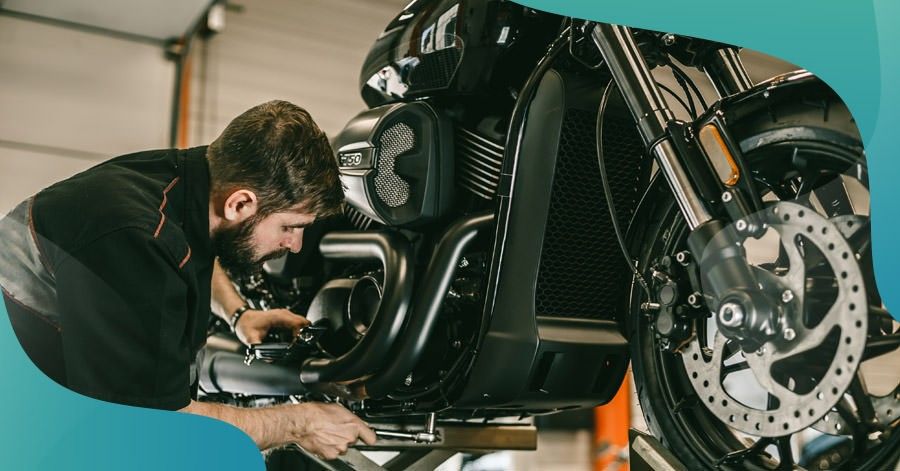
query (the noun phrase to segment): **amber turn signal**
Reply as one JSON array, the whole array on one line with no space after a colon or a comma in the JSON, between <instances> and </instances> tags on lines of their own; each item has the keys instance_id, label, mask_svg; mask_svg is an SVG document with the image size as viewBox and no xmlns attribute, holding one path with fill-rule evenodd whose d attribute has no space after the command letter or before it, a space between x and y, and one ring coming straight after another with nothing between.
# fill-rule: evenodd
<instances>
[{"instance_id":1,"label":"amber turn signal","mask_svg":"<svg viewBox=\"0 0 900 471\"><path fill-rule=\"evenodd\" d=\"M699 133L699 137L700 143L717 174L719 179L728 187L736 185L740 177L740 171L733 157L715 124L711 123L702 127Z\"/></svg>"}]
</instances>

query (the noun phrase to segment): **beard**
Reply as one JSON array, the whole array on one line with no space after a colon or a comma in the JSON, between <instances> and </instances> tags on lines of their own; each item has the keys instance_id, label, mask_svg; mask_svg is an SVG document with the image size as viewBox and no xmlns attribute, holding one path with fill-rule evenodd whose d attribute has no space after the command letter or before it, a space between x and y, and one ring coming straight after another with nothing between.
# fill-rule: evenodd
<instances>
[{"instance_id":1,"label":"beard","mask_svg":"<svg viewBox=\"0 0 900 471\"><path fill-rule=\"evenodd\" d=\"M222 268L232 277L248 277L261 271L262 266L265 261L281 257L287 253L289 249L280 249L258 258L252 242L253 233L258 223L257 218L251 218L241 223L230 227L220 229L214 233L212 240L215 252Z\"/></svg>"}]
</instances>

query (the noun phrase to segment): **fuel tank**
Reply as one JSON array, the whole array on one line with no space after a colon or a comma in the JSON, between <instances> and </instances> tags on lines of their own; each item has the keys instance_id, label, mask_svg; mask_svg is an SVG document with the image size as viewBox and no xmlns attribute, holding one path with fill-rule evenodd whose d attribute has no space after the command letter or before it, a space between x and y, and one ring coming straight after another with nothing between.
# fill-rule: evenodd
<instances>
[{"instance_id":1,"label":"fuel tank","mask_svg":"<svg viewBox=\"0 0 900 471\"><path fill-rule=\"evenodd\" d=\"M426 96L468 94L487 89L486 84L492 80L499 58L519 41L525 30L532 30L542 20L552 15L537 12L510 2L494 0L413 0L393 19L379 36L366 57L360 73L359 82L362 98L369 107ZM555 15L550 23L558 24L559 19Z\"/></svg>"}]
</instances>

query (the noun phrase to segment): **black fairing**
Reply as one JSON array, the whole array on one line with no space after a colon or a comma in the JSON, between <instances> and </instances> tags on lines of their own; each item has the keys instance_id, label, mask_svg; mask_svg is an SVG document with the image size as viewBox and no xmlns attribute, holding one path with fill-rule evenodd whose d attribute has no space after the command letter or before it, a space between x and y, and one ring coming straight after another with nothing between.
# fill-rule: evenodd
<instances>
[{"instance_id":1,"label":"black fairing","mask_svg":"<svg viewBox=\"0 0 900 471\"><path fill-rule=\"evenodd\" d=\"M360 73L359 85L363 99L369 107L417 97L446 95L453 96L482 93L495 74L495 69L504 69L504 62L498 59L520 42L547 41L543 20L558 26L559 20L551 15L540 15L538 28L524 18L528 9L510 2L495 0L419 0L412 3L394 19L380 35L366 57ZM540 47L530 47L518 52L520 62L529 63L525 56L540 51ZM509 74L511 70L497 70L498 73Z\"/></svg>"},{"instance_id":2,"label":"black fairing","mask_svg":"<svg viewBox=\"0 0 900 471\"><path fill-rule=\"evenodd\" d=\"M597 106L601 89L597 76L584 77L558 70L550 70L542 79L529 108L518 154L507 149L507 158L515 158L515 165L507 161L503 172L514 170L508 204L501 204L495 253L484 319L486 330L465 386L454 406L461 408L483 408L545 410L596 405L612 399L629 364L627 344L618 322L624 314L630 279L609 227L609 217L601 188L594 147ZM604 118L604 142L617 141L604 153L610 173L615 179L613 193L622 225L626 227L641 191L644 174L642 170L643 148L624 108L612 107Z\"/></svg>"}]
</instances>

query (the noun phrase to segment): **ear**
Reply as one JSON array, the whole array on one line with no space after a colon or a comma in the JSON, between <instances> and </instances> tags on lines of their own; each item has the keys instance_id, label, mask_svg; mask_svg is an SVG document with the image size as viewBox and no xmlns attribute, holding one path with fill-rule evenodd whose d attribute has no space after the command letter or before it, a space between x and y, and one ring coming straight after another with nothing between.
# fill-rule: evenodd
<instances>
[{"instance_id":1,"label":"ear","mask_svg":"<svg viewBox=\"0 0 900 471\"><path fill-rule=\"evenodd\" d=\"M258 210L258 202L257 197L254 192L246 189L240 189L233 192L225 199L223 217L230 222L242 222L255 215Z\"/></svg>"}]
</instances>

